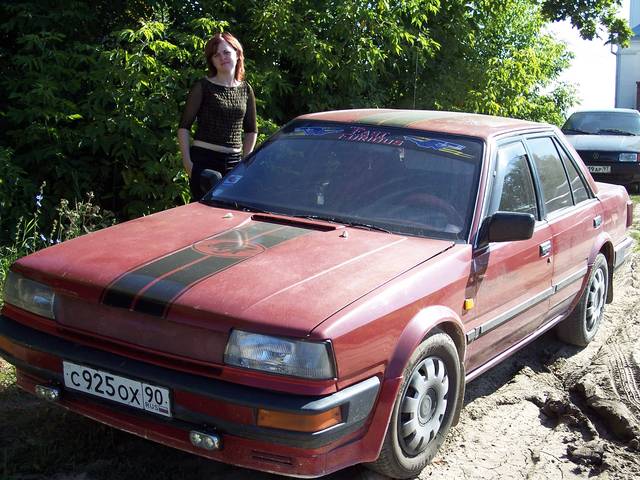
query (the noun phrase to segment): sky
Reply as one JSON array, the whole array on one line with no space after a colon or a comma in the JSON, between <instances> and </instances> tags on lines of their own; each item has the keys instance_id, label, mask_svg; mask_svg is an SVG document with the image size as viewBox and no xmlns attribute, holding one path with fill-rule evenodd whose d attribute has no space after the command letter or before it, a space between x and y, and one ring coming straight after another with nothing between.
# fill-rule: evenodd
<instances>
[{"instance_id":1,"label":"sky","mask_svg":"<svg viewBox=\"0 0 640 480\"><path fill-rule=\"evenodd\" d=\"M550 29L557 39L565 42L569 50L573 52L575 57L570 68L563 73L560 80L571 83L576 86L580 104L573 108L610 108L615 106L615 90L616 56L611 53L611 46L604 43L604 39L596 39L592 41L584 41L568 21L552 24ZM623 0L620 16L629 19L629 0Z\"/></svg>"}]
</instances>

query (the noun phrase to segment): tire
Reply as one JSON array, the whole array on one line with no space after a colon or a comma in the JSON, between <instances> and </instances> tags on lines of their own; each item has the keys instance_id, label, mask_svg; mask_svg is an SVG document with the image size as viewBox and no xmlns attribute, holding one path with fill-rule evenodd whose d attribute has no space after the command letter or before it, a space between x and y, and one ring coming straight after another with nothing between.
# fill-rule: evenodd
<instances>
[{"instance_id":1,"label":"tire","mask_svg":"<svg viewBox=\"0 0 640 480\"><path fill-rule=\"evenodd\" d=\"M378 459L367 467L391 478L403 479L416 477L433 458L441 445L450 428L458 402L464 399L459 398L461 375L460 363L457 350L451 338L444 333L438 331L423 341L412 355L403 373L403 380L398 393L380 455Z\"/></svg>"},{"instance_id":2,"label":"tire","mask_svg":"<svg viewBox=\"0 0 640 480\"><path fill-rule=\"evenodd\" d=\"M565 342L574 345L584 347L593 339L598 330L603 316L609 285L608 264L603 254L597 254L585 289L573 312L556 327L557 336Z\"/></svg>"}]
</instances>

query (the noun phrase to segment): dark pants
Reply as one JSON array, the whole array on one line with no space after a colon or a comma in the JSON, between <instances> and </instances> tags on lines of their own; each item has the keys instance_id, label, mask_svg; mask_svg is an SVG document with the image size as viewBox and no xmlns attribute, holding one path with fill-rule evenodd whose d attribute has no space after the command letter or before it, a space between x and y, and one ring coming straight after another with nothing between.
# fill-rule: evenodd
<instances>
[{"instance_id":1,"label":"dark pants","mask_svg":"<svg viewBox=\"0 0 640 480\"><path fill-rule=\"evenodd\" d=\"M241 160L241 153L223 153L196 146L190 147L190 153L193 166L189 183L192 199L192 201L199 201L207 192L203 190L200 184L200 177L203 170L208 169L219 171L223 176L229 171L233 169Z\"/></svg>"}]
</instances>

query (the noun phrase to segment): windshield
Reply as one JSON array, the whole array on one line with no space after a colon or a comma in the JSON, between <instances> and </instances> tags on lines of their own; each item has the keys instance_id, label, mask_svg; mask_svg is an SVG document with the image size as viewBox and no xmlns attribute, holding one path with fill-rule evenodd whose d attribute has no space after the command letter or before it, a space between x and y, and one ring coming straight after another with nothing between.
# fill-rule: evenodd
<instances>
[{"instance_id":1,"label":"windshield","mask_svg":"<svg viewBox=\"0 0 640 480\"><path fill-rule=\"evenodd\" d=\"M370 127L306 121L289 124L231 172L203 199L205 203L280 214L321 219L361 227L403 234L439 238L462 239L468 235L477 189L483 144L480 140L388 127Z\"/></svg>"},{"instance_id":2,"label":"windshield","mask_svg":"<svg viewBox=\"0 0 640 480\"><path fill-rule=\"evenodd\" d=\"M562 128L562 131L568 134L634 135L640 135L640 114L631 112L576 112L570 116Z\"/></svg>"}]
</instances>

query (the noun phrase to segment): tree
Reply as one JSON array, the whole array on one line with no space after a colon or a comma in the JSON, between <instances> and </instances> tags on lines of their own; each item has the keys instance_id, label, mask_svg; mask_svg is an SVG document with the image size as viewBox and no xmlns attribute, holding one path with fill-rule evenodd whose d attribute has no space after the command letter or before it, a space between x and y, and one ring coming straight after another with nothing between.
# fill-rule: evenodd
<instances>
[{"instance_id":1,"label":"tree","mask_svg":"<svg viewBox=\"0 0 640 480\"><path fill-rule=\"evenodd\" d=\"M44 180L53 206L61 198L82 199L86 191L94 191L99 206L115 211L120 219L146 214L188 201L188 192L175 138L178 118L191 83L206 71L202 51L206 37L225 28L243 40L247 61L247 77L256 92L259 128L265 134L299 114L321 110L362 107L436 108L487 113L560 123L573 98L571 88L555 81L571 56L543 30L546 22L569 18L587 38L607 28L610 40L624 42L629 30L614 13L621 0L582 0L576 3L553 0L324 0L19 0L0 3L0 242L6 241L17 218L27 211Z\"/></svg>"},{"instance_id":2,"label":"tree","mask_svg":"<svg viewBox=\"0 0 640 480\"><path fill-rule=\"evenodd\" d=\"M47 193L53 206L63 197L81 199L86 191L94 191L100 204L117 212L121 218L134 217L188 201L187 185L180 166L174 133L180 107L193 80L201 74L204 64L201 54L204 39L225 27L225 22L202 18L189 18L182 9L182 23L173 24L176 17L169 7L160 7L139 1L98 2L97 7L104 7L103 19L95 19L91 2L77 1L60 8L61 2L46 0L39 2L21 2L0 6L8 19L0 27L7 41L0 55L4 75L0 83L8 98L2 110L3 127L0 146L5 146L0 157L0 177L14 179L10 189L3 185L0 191L4 214L0 221L5 236L18 216L24 215L42 182L47 181ZM132 7L140 6L147 19L134 19Z\"/></svg>"},{"instance_id":3,"label":"tree","mask_svg":"<svg viewBox=\"0 0 640 480\"><path fill-rule=\"evenodd\" d=\"M441 46L434 58L419 57L420 78L427 87L420 89L418 103L444 109L468 111L562 124L564 111L569 108L574 100L573 88L557 82L559 75L569 64L571 56L564 47L544 32L545 21L539 7L525 0L486 0L473 3L450 1L442 8L434 22L433 37Z\"/></svg>"},{"instance_id":4,"label":"tree","mask_svg":"<svg viewBox=\"0 0 640 480\"><path fill-rule=\"evenodd\" d=\"M628 46L632 33L626 20L618 16L622 1L618 0L542 0L542 13L547 20L554 21L569 20L575 28L577 28L584 39L591 40L606 34L608 43L619 44L624 47Z\"/></svg>"}]
</instances>

